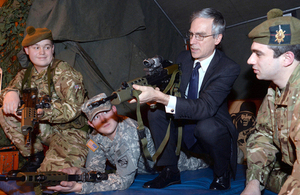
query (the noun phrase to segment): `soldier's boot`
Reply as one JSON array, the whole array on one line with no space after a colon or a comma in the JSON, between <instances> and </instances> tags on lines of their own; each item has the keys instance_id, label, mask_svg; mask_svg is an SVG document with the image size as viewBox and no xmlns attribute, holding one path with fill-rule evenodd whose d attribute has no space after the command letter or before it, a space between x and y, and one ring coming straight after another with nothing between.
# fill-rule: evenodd
<instances>
[{"instance_id":1,"label":"soldier's boot","mask_svg":"<svg viewBox=\"0 0 300 195\"><path fill-rule=\"evenodd\" d=\"M33 155L27 158L29 159L27 161L20 170L22 172L36 172L37 170L40 166L43 161L45 156L44 157L44 152L42 151L40 152L38 152Z\"/></svg>"},{"instance_id":2,"label":"soldier's boot","mask_svg":"<svg viewBox=\"0 0 300 195\"><path fill-rule=\"evenodd\" d=\"M7 175L10 176L15 176L20 172L36 172L37 170L40 166L44 159L44 152L42 151L37 153L27 158L27 162L23 165L21 169L17 170L13 170L9 171Z\"/></svg>"}]
</instances>

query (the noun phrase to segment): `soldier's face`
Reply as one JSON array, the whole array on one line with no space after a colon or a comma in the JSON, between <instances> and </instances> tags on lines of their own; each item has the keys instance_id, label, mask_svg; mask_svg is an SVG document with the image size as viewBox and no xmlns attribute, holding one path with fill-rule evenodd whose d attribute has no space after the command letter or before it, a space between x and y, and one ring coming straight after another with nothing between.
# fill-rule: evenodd
<instances>
[{"instance_id":1,"label":"soldier's face","mask_svg":"<svg viewBox=\"0 0 300 195\"><path fill-rule=\"evenodd\" d=\"M112 106L112 109L109 111L104 112L100 112L96 115L95 116L91 122L89 120L88 122L90 126L91 126L97 131L102 134L106 136L110 139L113 140L114 137L116 133L116 130L118 123L117 111L115 106Z\"/></svg>"},{"instance_id":2,"label":"soldier's face","mask_svg":"<svg viewBox=\"0 0 300 195\"><path fill-rule=\"evenodd\" d=\"M281 56L277 58L273 58L274 52L273 50L272 50L266 45L254 42L253 43L251 47L252 53L247 62L250 66L251 64L253 70L256 75L257 79L262 80L270 80L274 82L282 77L279 76L282 71L282 67L280 62L281 60Z\"/></svg>"},{"instance_id":3,"label":"soldier's face","mask_svg":"<svg viewBox=\"0 0 300 195\"><path fill-rule=\"evenodd\" d=\"M53 58L54 50L54 45L53 45L51 40L46 40L48 39L44 40L43 40L33 45L26 47L24 47L24 49L26 53L29 57L31 61L37 70L39 72L40 72L47 68L48 66L51 62Z\"/></svg>"}]
</instances>

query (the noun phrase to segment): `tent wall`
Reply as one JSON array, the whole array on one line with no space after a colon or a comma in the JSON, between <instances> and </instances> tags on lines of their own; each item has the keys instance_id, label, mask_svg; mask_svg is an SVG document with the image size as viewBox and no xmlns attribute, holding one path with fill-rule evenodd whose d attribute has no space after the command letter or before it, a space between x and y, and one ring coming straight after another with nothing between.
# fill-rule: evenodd
<instances>
[{"instance_id":1,"label":"tent wall","mask_svg":"<svg viewBox=\"0 0 300 195\"><path fill-rule=\"evenodd\" d=\"M121 82L144 76L142 61L157 54L175 62L177 54L186 48L182 36L189 28L189 18L192 12L207 7L214 7L222 12L229 26L258 17L265 16L270 9L277 7L285 10L300 6L300 2L295 0L286 2L274 0L265 0L269 3L260 4L258 0L249 0L241 1L235 0L221 1L217 0L207 1L192 0L188 1L176 0L117 0L113 1L105 0L74 1L68 0L53 0L49 1L35 0L30 11L27 24L37 27L47 27L52 29L56 47L56 57L65 60L71 64L83 74L85 80L85 84L90 96L103 92L109 94L120 87ZM270 82L257 80L250 65L247 65L247 60L251 54L250 48L252 42L247 36L250 31L266 18L228 28L221 44L221 49L241 66L242 71L236 82L230 95L230 100L243 99L262 99ZM80 50L73 48L74 44L79 44L92 60L108 82L107 84L91 66L90 62L83 57ZM136 108L132 105L125 103L121 107L122 113L127 111L131 112ZM164 10L176 27L176 29L164 14ZM299 10L295 10L296 16L300 16Z\"/></svg>"},{"instance_id":2,"label":"tent wall","mask_svg":"<svg viewBox=\"0 0 300 195\"><path fill-rule=\"evenodd\" d=\"M181 37L176 31L165 16L153 1L149 0L134 0L102 1L96 0L82 1L58 0L47 1L39 0L35 0L31 8L27 22L27 26L42 27L46 27L52 30L56 48L55 51L56 58L63 59L72 65L83 74L84 82L90 97L102 92L104 92L109 95L120 87L122 82L132 80L145 75L143 63L143 60L152 57L156 55L160 55L166 59L174 61L178 53L184 49L184 43ZM82 56L82 51L75 46L79 45L92 60L105 79L101 78L92 67L90 62ZM134 105L130 105L126 102L119 106L119 112L123 114L135 110ZM104 80L109 81L106 84Z\"/></svg>"}]
</instances>

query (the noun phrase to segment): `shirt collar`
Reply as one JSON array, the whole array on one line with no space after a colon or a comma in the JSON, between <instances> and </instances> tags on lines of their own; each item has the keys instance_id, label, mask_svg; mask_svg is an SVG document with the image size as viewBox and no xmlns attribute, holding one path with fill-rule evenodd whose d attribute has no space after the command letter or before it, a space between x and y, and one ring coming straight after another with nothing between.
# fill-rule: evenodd
<instances>
[{"instance_id":1,"label":"shirt collar","mask_svg":"<svg viewBox=\"0 0 300 195\"><path fill-rule=\"evenodd\" d=\"M201 66L201 68L205 73L207 69L215 54L216 50L214 50L213 54L204 60L203 61L195 60L194 63L194 68L196 63L196 62L200 62Z\"/></svg>"}]
</instances>

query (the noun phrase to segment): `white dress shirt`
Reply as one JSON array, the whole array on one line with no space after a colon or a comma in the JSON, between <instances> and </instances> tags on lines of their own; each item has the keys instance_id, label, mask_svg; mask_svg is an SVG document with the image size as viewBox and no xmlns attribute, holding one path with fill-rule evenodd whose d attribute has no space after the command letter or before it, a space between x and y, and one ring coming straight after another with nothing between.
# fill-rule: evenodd
<instances>
[{"instance_id":1,"label":"white dress shirt","mask_svg":"<svg viewBox=\"0 0 300 195\"><path fill-rule=\"evenodd\" d=\"M199 79L198 92L198 96L201 86L202 82L209 65L215 54L215 49L213 53L213 54L206 59L202 61L196 60L195 59L193 67L195 67L196 62L200 62L201 66L199 69ZM175 114L176 110L175 111L177 100L176 96L171 96L170 94L170 98L167 106L165 106L165 109L167 113ZM189 85L188 83L188 85L185 92L184 97L186 98L187 96Z\"/></svg>"}]
</instances>

